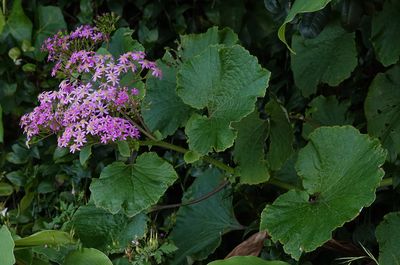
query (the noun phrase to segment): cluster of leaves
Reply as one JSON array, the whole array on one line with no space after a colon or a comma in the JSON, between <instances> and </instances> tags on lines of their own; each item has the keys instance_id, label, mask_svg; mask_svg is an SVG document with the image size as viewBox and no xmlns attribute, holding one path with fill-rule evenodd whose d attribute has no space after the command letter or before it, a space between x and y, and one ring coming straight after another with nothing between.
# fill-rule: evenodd
<instances>
[{"instance_id":1,"label":"cluster of leaves","mask_svg":"<svg viewBox=\"0 0 400 265\"><path fill-rule=\"evenodd\" d=\"M0 260L2 264L116 264L204 264L221 265L249 264L262 265L351 263L391 265L398 264L400 225L399 199L400 105L398 90L400 83L400 49L397 45L400 5L396 0L331 0L197 1L82 1L32 1L23 5L21 0L3 1L0 13L0 157ZM162 70L163 78L148 77L140 86L142 139L103 145L89 145L78 154L70 154L68 149L58 148L54 136L42 139L28 149L18 124L20 116L35 107L37 93L57 88L58 81L50 76L51 65L44 61L45 54L39 50L44 39L62 30L94 21L94 15L107 11L116 13L109 16L113 23L104 27L111 39L100 50L116 57L126 52L146 49ZM238 257L220 260L249 234L256 231L267 231L267 236L260 248L246 250ZM116 14L121 18L115 26ZM246 256L254 253L262 258Z\"/></svg>"}]
</instances>

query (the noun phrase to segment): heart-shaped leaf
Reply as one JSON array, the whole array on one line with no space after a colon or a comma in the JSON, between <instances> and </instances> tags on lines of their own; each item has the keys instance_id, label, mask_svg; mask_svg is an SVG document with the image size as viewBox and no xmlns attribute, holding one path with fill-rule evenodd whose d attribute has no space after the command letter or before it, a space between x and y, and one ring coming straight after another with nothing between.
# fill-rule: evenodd
<instances>
[{"instance_id":1,"label":"heart-shaped leaf","mask_svg":"<svg viewBox=\"0 0 400 265\"><path fill-rule=\"evenodd\" d=\"M304 190L292 190L278 197L272 205L268 205L263 211L260 230L266 229L274 241L280 241L284 246L284 250L294 258L299 259L302 252L309 252L315 249L331 238L331 234L334 229L353 219L359 214L363 207L369 206L375 200L375 190L384 174L380 166L385 162L386 152L380 145L378 139L370 139L367 135L362 135L354 128L350 126L342 127L320 127L310 134L310 142L299 152L296 169L303 181Z\"/></svg>"},{"instance_id":2,"label":"heart-shaped leaf","mask_svg":"<svg viewBox=\"0 0 400 265\"><path fill-rule=\"evenodd\" d=\"M169 163L157 156L157 153L145 153L138 157L134 165L129 165L119 162L115 162L103 169L99 179L93 179L90 188L92 194L92 198L97 207L101 207L106 209L113 214L115 214L121 211L131 217L150 207L152 205L156 203L166 190L177 178L177 174L174 169Z\"/></svg>"}]
</instances>

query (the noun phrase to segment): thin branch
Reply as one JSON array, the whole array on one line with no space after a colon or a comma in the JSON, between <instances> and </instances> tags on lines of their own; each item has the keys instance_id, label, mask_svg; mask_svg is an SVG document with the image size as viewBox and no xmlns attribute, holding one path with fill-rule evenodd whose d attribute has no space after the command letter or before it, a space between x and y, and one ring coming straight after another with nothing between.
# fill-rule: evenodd
<instances>
[{"instance_id":1,"label":"thin branch","mask_svg":"<svg viewBox=\"0 0 400 265\"><path fill-rule=\"evenodd\" d=\"M210 192L196 199L189 201L180 203L165 205L157 205L150 209L150 212L152 212L167 209L175 208L183 206L186 206L198 203L207 199L220 191L226 187L229 183L229 181L225 180L225 181L220 184L220 185Z\"/></svg>"}]
</instances>

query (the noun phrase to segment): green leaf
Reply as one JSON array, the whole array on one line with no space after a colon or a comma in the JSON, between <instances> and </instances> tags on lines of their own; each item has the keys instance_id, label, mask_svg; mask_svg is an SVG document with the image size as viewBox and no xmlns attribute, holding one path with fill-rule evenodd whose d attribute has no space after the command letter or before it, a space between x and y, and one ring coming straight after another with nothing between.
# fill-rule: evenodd
<instances>
[{"instance_id":1,"label":"green leaf","mask_svg":"<svg viewBox=\"0 0 400 265\"><path fill-rule=\"evenodd\" d=\"M177 76L177 88L178 94L185 103L196 109L202 110L206 108L208 116L201 116L197 114L192 115L187 124L185 132L188 136L189 148L201 154L205 154L209 152L213 149L217 151L222 151L233 145L234 140L236 137L236 132L231 129L231 122L238 121L249 114L254 110L256 99L264 95L268 82L270 73L259 65L256 58L250 55L245 49L237 45L231 47L211 46L202 53L183 64Z\"/></svg>"},{"instance_id":2,"label":"green leaf","mask_svg":"<svg viewBox=\"0 0 400 265\"><path fill-rule=\"evenodd\" d=\"M129 51L144 51L144 47L137 41L132 38L133 30L132 30L128 28L120 28L114 32L112 37L111 38L108 51L115 57L120 57L118 56Z\"/></svg>"},{"instance_id":3,"label":"green leaf","mask_svg":"<svg viewBox=\"0 0 400 265\"><path fill-rule=\"evenodd\" d=\"M25 14L22 7L21 0L14 0L12 9L7 21L7 24L11 34L18 42L23 42L21 41L26 40L31 41L32 31L32 27L33 27L32 23L28 17Z\"/></svg>"},{"instance_id":4,"label":"green leaf","mask_svg":"<svg viewBox=\"0 0 400 265\"><path fill-rule=\"evenodd\" d=\"M0 196L7 196L11 195L14 191L13 186L9 184L4 182L0 182Z\"/></svg>"},{"instance_id":5,"label":"green leaf","mask_svg":"<svg viewBox=\"0 0 400 265\"><path fill-rule=\"evenodd\" d=\"M170 238L178 248L171 264L186 264L186 257L189 256L197 260L204 259L218 247L221 241L221 236L230 231L242 227L236 220L233 212L231 192L230 188L226 188L207 199L195 204L188 206L182 206L178 211L176 219L176 224L171 233ZM182 200L184 202L199 198L213 190L223 181L223 176L217 169L208 169L202 175L198 176L192 185L186 192Z\"/></svg>"},{"instance_id":6,"label":"green leaf","mask_svg":"<svg viewBox=\"0 0 400 265\"><path fill-rule=\"evenodd\" d=\"M345 101L339 102L335 96L325 97L321 95L312 100L308 105L310 108L306 110L305 121L303 124L302 136L306 139L308 139L308 135L315 129L321 126L344 125L348 125L352 124L354 119L352 115L347 111L350 106L350 101Z\"/></svg>"},{"instance_id":7,"label":"green leaf","mask_svg":"<svg viewBox=\"0 0 400 265\"><path fill-rule=\"evenodd\" d=\"M1 105L0 106L0 143L3 143L4 141L4 131L3 122L2 115L3 113Z\"/></svg>"},{"instance_id":8,"label":"green leaf","mask_svg":"<svg viewBox=\"0 0 400 265\"><path fill-rule=\"evenodd\" d=\"M372 25L371 40L375 50L378 59L384 66L388 66L397 62L398 62L400 54L400 48L397 44L400 40L398 33L398 29L400 26L400 20L396 18L400 17L400 5L399 1L385 1L384 3L383 10L379 12L376 12L372 19Z\"/></svg>"},{"instance_id":9,"label":"green leaf","mask_svg":"<svg viewBox=\"0 0 400 265\"><path fill-rule=\"evenodd\" d=\"M269 151L267 155L267 159L272 170L279 170L285 162L291 155L294 151L293 147L294 137L293 129L292 129L286 109L279 103L275 99L271 99L271 101L267 103L265 109L267 113L270 117L269 121L270 123L270 146Z\"/></svg>"},{"instance_id":10,"label":"green leaf","mask_svg":"<svg viewBox=\"0 0 400 265\"><path fill-rule=\"evenodd\" d=\"M147 79L147 91L142 106L142 115L145 122L151 131L158 131L162 134L163 138L174 133L177 129L185 123L189 117L191 111L190 107L183 103L176 93L176 74L177 70L175 67L168 65L162 61L157 61L157 65L162 71L162 79L151 77Z\"/></svg>"},{"instance_id":11,"label":"green leaf","mask_svg":"<svg viewBox=\"0 0 400 265\"><path fill-rule=\"evenodd\" d=\"M88 205L86 206L81 206L73 216L72 223L75 234L80 240L84 247L90 247L109 252L122 251L135 237L140 238L144 235L146 227L146 215L142 214L138 214L132 218L128 218L123 214L116 214L114 215L103 209L97 208L93 205Z\"/></svg>"},{"instance_id":12,"label":"green leaf","mask_svg":"<svg viewBox=\"0 0 400 265\"><path fill-rule=\"evenodd\" d=\"M182 57L186 60L191 58L201 53L211 45L222 44L225 46L231 46L238 43L238 36L231 29L227 28L220 30L216 27L212 27L207 30L207 32L199 34L195 34L183 35L180 37L181 41L182 53Z\"/></svg>"},{"instance_id":13,"label":"green leaf","mask_svg":"<svg viewBox=\"0 0 400 265\"><path fill-rule=\"evenodd\" d=\"M291 55L291 64L295 82L302 92L303 95L307 97L316 92L319 83L325 83L331 86L337 86L344 80L350 77L351 73L357 65L357 53L355 45L354 33L347 33L342 27L333 24L326 26L319 36L313 39L305 39L298 35L293 35L292 44L297 53Z\"/></svg>"},{"instance_id":14,"label":"green leaf","mask_svg":"<svg viewBox=\"0 0 400 265\"><path fill-rule=\"evenodd\" d=\"M2 8L0 6L0 35L2 34L4 27L5 29L6 23L5 16L4 16Z\"/></svg>"},{"instance_id":15,"label":"green leaf","mask_svg":"<svg viewBox=\"0 0 400 265\"><path fill-rule=\"evenodd\" d=\"M31 235L27 237L15 240L15 247L18 248L30 247L46 245L59 245L70 244L74 243L72 236L68 233L62 231L52 230L44 230Z\"/></svg>"},{"instance_id":16,"label":"green leaf","mask_svg":"<svg viewBox=\"0 0 400 265\"><path fill-rule=\"evenodd\" d=\"M234 159L238 165L237 172L240 177L240 182L244 184L256 184L264 182L270 178L264 152L264 147L266 139L268 135L267 128L267 122L260 119L257 111L254 112L237 123L232 126L238 131L233 153Z\"/></svg>"},{"instance_id":17,"label":"green leaf","mask_svg":"<svg viewBox=\"0 0 400 265\"><path fill-rule=\"evenodd\" d=\"M389 158L392 162L396 159L397 155L400 151L400 92L399 88L400 82L400 66L396 65L385 73L380 73L376 75L370 86L365 102L365 112L367 120L368 132L372 135L378 137L381 141L384 147L388 149L389 153Z\"/></svg>"},{"instance_id":18,"label":"green leaf","mask_svg":"<svg viewBox=\"0 0 400 265\"><path fill-rule=\"evenodd\" d=\"M297 14L317 11L322 9L332 0L311 0L313 1L306 0L296 0L293 5L288 14L284 22L280 27L278 31L278 35L279 39L283 42L292 53L294 53L295 52L291 49L286 40L285 33L286 29L286 25L292 21L295 17ZM293 50L297 50L296 46Z\"/></svg>"},{"instance_id":19,"label":"green leaf","mask_svg":"<svg viewBox=\"0 0 400 265\"><path fill-rule=\"evenodd\" d=\"M83 249L70 252L65 259L63 265L113 265L112 263L106 255L100 251L96 249L92 248L83 248Z\"/></svg>"},{"instance_id":20,"label":"green leaf","mask_svg":"<svg viewBox=\"0 0 400 265\"><path fill-rule=\"evenodd\" d=\"M12 265L16 262L15 259L13 252L14 248L14 241L9 230L8 229L4 224L0 229L0 248L1 258L2 264L7 265Z\"/></svg>"},{"instance_id":21,"label":"green leaf","mask_svg":"<svg viewBox=\"0 0 400 265\"><path fill-rule=\"evenodd\" d=\"M121 211L131 217L137 214L155 204L168 188L177 178L177 174L173 168L169 163L157 156L157 154L149 152L143 154L138 157L134 165L126 165L120 162L116 162L103 169L99 179L93 179L90 188L92 194L92 198L97 206L104 208L113 214L115 214Z\"/></svg>"},{"instance_id":22,"label":"green leaf","mask_svg":"<svg viewBox=\"0 0 400 265\"><path fill-rule=\"evenodd\" d=\"M380 145L378 139L370 139L367 135L362 135L354 128L350 126L320 127L310 134L310 141L299 153L296 168L297 172L302 179L305 190L292 190L278 197L273 204L266 207L262 214L260 230L267 230L274 241L280 241L284 246L284 250L294 258L298 260L303 252L313 251L331 238L331 234L334 229L353 219L361 212L362 208L371 205L375 198L375 190L379 185L384 173L380 166L385 162L386 152Z\"/></svg>"},{"instance_id":23,"label":"green leaf","mask_svg":"<svg viewBox=\"0 0 400 265\"><path fill-rule=\"evenodd\" d=\"M131 155L131 151L129 145L127 141L118 141L117 143L119 154L120 152L121 156L126 157L130 157Z\"/></svg>"},{"instance_id":24,"label":"green leaf","mask_svg":"<svg viewBox=\"0 0 400 265\"><path fill-rule=\"evenodd\" d=\"M44 57L44 53L41 53L40 49L45 39L54 35L60 30L68 28L67 26L60 8L55 6L39 6L37 9L37 20L38 28L35 34L36 35L35 42L35 54L37 58Z\"/></svg>"},{"instance_id":25,"label":"green leaf","mask_svg":"<svg viewBox=\"0 0 400 265\"><path fill-rule=\"evenodd\" d=\"M379 265L398 265L400 260L400 251L399 253L400 247L399 241L400 233L400 212L393 212L384 216L384 220L377 226L376 231L376 237L379 244Z\"/></svg>"},{"instance_id":26,"label":"green leaf","mask_svg":"<svg viewBox=\"0 0 400 265\"><path fill-rule=\"evenodd\" d=\"M185 163L189 164L192 163L196 162L197 161L201 158L201 155L198 153L194 151L191 150L187 151L184 155L184 159Z\"/></svg>"},{"instance_id":27,"label":"green leaf","mask_svg":"<svg viewBox=\"0 0 400 265\"><path fill-rule=\"evenodd\" d=\"M83 166L85 165L87 161L90 157L92 153L92 145L87 145L89 146L86 146L80 151L79 156L79 160L81 165Z\"/></svg>"},{"instance_id":28,"label":"green leaf","mask_svg":"<svg viewBox=\"0 0 400 265\"><path fill-rule=\"evenodd\" d=\"M270 261L264 260L260 258L252 256L235 256L228 259L223 260L219 260L208 263L208 265L289 265L288 263L281 261Z\"/></svg>"}]
</instances>

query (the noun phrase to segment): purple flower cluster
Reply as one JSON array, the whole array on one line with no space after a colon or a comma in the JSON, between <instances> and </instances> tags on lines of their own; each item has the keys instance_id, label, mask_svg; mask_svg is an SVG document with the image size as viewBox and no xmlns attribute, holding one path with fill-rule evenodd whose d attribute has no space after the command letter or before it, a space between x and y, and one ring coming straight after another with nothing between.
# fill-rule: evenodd
<instances>
[{"instance_id":1,"label":"purple flower cluster","mask_svg":"<svg viewBox=\"0 0 400 265\"><path fill-rule=\"evenodd\" d=\"M39 95L39 105L31 112L24 115L21 119L21 125L27 135L28 142L34 136L38 135L42 132L47 133L55 133L59 135L58 142L58 147L69 147L72 153L81 148L88 140L95 141L96 137L103 144L118 140L125 140L128 138L138 139L139 135L139 130L127 120L113 115L118 111L126 110L136 103L134 102L137 92L135 89L129 90L127 88L119 89L110 86L105 89L93 89L91 82L86 84L78 81L71 82L64 80L60 85L59 91L54 91L44 92Z\"/></svg>"},{"instance_id":2,"label":"purple flower cluster","mask_svg":"<svg viewBox=\"0 0 400 265\"><path fill-rule=\"evenodd\" d=\"M39 105L33 111L24 115L21 119L21 126L27 136L28 143L35 136L42 134L58 134L58 147L68 147L72 153L82 148L86 143L100 142L104 144L117 140L136 139L140 136L139 131L129 120L122 118L120 113L138 115L139 99L138 95L139 91L135 88L121 85L121 80L124 76L135 74L136 79L141 80L141 73L144 69L156 77L161 77L161 72L154 62L145 59L145 53L140 51L124 53L117 59L110 55L100 55L92 51L82 50L72 50L66 58L53 59L57 57L50 52L65 48L55 47L55 45L69 45L58 39L67 38L65 39L84 38L99 41L104 39L92 27L83 26L66 36L58 34L45 43L46 48L49 52L49 60L57 61L52 71L54 75L61 67L68 77L61 82L57 91L42 92L38 97Z\"/></svg>"},{"instance_id":3,"label":"purple flower cluster","mask_svg":"<svg viewBox=\"0 0 400 265\"><path fill-rule=\"evenodd\" d=\"M96 29L96 28L89 25L84 25L79 27L74 31L69 34L65 32L59 32L55 35L45 40L42 46L42 51L47 52L48 54L48 61L56 62L57 69L60 69L64 60L66 59L64 55L68 55L71 51L82 50L91 50L97 45L108 39L106 35Z\"/></svg>"}]
</instances>

